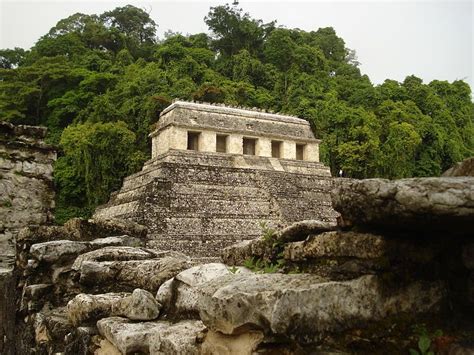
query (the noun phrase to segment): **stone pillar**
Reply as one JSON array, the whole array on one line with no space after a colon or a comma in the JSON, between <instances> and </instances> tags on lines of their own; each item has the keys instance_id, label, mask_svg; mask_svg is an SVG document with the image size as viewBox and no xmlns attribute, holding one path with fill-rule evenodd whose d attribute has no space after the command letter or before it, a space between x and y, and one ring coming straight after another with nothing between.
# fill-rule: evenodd
<instances>
[{"instance_id":1,"label":"stone pillar","mask_svg":"<svg viewBox=\"0 0 474 355\"><path fill-rule=\"evenodd\" d=\"M215 132L207 131L202 131L200 137L199 147L199 151L208 152L216 152L216 134Z\"/></svg>"},{"instance_id":2,"label":"stone pillar","mask_svg":"<svg viewBox=\"0 0 474 355\"><path fill-rule=\"evenodd\" d=\"M232 154L238 154L242 155L243 153L243 137L242 135L238 135L230 134L228 138L228 152Z\"/></svg>"},{"instance_id":3,"label":"stone pillar","mask_svg":"<svg viewBox=\"0 0 474 355\"><path fill-rule=\"evenodd\" d=\"M157 134L157 135L152 138L152 158L164 153L169 149L169 138L170 128L166 128L162 130Z\"/></svg>"},{"instance_id":4,"label":"stone pillar","mask_svg":"<svg viewBox=\"0 0 474 355\"><path fill-rule=\"evenodd\" d=\"M169 148L173 149L186 150L187 148L187 130L179 127L174 126L170 128L169 139Z\"/></svg>"},{"instance_id":5,"label":"stone pillar","mask_svg":"<svg viewBox=\"0 0 474 355\"><path fill-rule=\"evenodd\" d=\"M293 141L283 141L281 147L282 151L281 154L281 158L286 159L291 159L295 160L296 158L296 143Z\"/></svg>"},{"instance_id":6,"label":"stone pillar","mask_svg":"<svg viewBox=\"0 0 474 355\"><path fill-rule=\"evenodd\" d=\"M262 137L258 139L256 147L256 154L257 156L266 157L270 157L272 156L271 145L271 140L267 138Z\"/></svg>"},{"instance_id":7,"label":"stone pillar","mask_svg":"<svg viewBox=\"0 0 474 355\"><path fill-rule=\"evenodd\" d=\"M319 144L315 143L310 143L306 145L305 149L305 153L304 160L308 161L319 162Z\"/></svg>"}]
</instances>

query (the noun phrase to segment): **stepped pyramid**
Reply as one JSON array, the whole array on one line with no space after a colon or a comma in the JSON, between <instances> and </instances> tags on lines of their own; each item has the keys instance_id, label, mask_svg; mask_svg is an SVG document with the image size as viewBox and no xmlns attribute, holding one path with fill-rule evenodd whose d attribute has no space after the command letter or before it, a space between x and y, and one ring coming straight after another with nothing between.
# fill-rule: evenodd
<instances>
[{"instance_id":1,"label":"stepped pyramid","mask_svg":"<svg viewBox=\"0 0 474 355\"><path fill-rule=\"evenodd\" d=\"M252 239L262 235L262 225L272 227L307 219L335 220L336 213L332 208L328 192L331 186L331 176L328 168L319 162L319 140L315 139L307 121L295 117L215 105L176 101L163 111L152 136L152 157L139 172L124 179L122 188L111 195L110 201L96 210L95 217L128 219L147 226L149 230L149 245L159 249L180 251L194 257L203 258L218 256L224 247L243 240Z\"/></svg>"}]
</instances>

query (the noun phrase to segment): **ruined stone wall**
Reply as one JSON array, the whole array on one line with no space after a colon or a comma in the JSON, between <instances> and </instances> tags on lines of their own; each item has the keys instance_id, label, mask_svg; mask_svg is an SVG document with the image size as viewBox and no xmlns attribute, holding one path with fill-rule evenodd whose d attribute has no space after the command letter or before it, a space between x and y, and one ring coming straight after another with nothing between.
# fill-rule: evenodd
<instances>
[{"instance_id":1,"label":"ruined stone wall","mask_svg":"<svg viewBox=\"0 0 474 355\"><path fill-rule=\"evenodd\" d=\"M0 353L8 353L8 343L12 340L14 330L12 314L15 300L14 289L14 281L12 272L15 260L15 238L20 228L31 225L49 224L52 220L51 210L54 202L54 194L52 180L52 164L56 158L55 150L43 141L47 130L41 127L23 126L17 126L4 122L0 122L0 289L2 293L0 297Z\"/></svg>"},{"instance_id":2,"label":"ruined stone wall","mask_svg":"<svg viewBox=\"0 0 474 355\"><path fill-rule=\"evenodd\" d=\"M255 238L263 235L262 223L270 227L316 217L322 220L334 220L336 214L331 207L328 193L331 183L328 169L319 163L302 162L251 156L234 156L227 154L181 151L175 150L158 159L152 160L144 167L143 171L125 179L122 189L112 197L108 204L98 209L95 216L105 218L111 217L129 219L148 227L150 240L149 245L165 250L181 251L196 257L216 257L224 247L242 240Z\"/></svg>"}]
</instances>

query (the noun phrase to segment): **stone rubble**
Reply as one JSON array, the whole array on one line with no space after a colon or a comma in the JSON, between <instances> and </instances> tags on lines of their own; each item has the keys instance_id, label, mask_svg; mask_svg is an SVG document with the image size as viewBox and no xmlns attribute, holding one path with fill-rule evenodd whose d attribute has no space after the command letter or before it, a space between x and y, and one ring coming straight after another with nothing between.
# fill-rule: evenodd
<instances>
[{"instance_id":1,"label":"stone rubble","mask_svg":"<svg viewBox=\"0 0 474 355\"><path fill-rule=\"evenodd\" d=\"M153 320L157 318L161 307L152 294L147 291L139 289L135 289L132 293L110 293L93 295L87 294L80 294L74 297L67 305L67 315L72 324L76 326L92 320L96 320L109 316L124 316L131 320Z\"/></svg>"},{"instance_id":2,"label":"stone rubble","mask_svg":"<svg viewBox=\"0 0 474 355\"><path fill-rule=\"evenodd\" d=\"M472 229L474 217L474 177L443 177L439 178L422 178L402 179L393 181L382 179L355 180L347 179L336 179L335 187L331 193L333 207L341 214L340 223L344 226L358 226L390 232L400 231L404 232L429 234L438 233L463 234Z\"/></svg>"},{"instance_id":3,"label":"stone rubble","mask_svg":"<svg viewBox=\"0 0 474 355\"><path fill-rule=\"evenodd\" d=\"M222 250L222 263L200 263L180 252L156 250L150 247L144 227L122 221L74 220L61 227L31 227L21 231L17 239L16 271L20 277L13 287L17 288L16 348L18 353L106 355L141 353L155 355L178 354L333 354L404 353L418 345L412 327L425 322L431 333L437 328L447 332L444 338L433 337L432 350L443 354L472 353L474 292L474 249L472 228L468 228L466 216L471 216L473 201L471 177L433 179L337 181L333 196L335 207L341 214L338 226L327 221L307 220L273 231L267 230L261 238L236 244ZM433 230L433 226L449 222L450 229ZM356 200L366 209L361 212L354 207ZM391 228L397 221L405 225Z\"/></svg>"}]
</instances>

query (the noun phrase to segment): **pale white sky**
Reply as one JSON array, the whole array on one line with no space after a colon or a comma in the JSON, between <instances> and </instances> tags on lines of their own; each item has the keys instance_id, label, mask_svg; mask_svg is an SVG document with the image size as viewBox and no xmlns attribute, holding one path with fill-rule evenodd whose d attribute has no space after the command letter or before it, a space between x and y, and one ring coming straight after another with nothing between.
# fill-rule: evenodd
<instances>
[{"instance_id":1,"label":"pale white sky","mask_svg":"<svg viewBox=\"0 0 474 355\"><path fill-rule=\"evenodd\" d=\"M348 47L356 50L363 74L368 74L372 81L377 84L388 78L402 81L408 75L413 74L428 82L434 79L451 81L464 78L473 88L474 56L473 32L474 0L388 1L360 1L356 0L330 1L309 0L305 1L261 1L240 0L240 6L254 18L262 19L266 22L277 19L277 24L290 28L298 28L308 31L331 25L345 41ZM158 33L161 38L165 31L170 29L184 34L188 33L209 32L203 20L210 7L233 1L195 1L135 0L123 1L107 0L85 1L72 0L54 1L32 0L0 0L0 48L31 47L39 37L43 35L61 19L78 12L89 14L98 14L116 7L130 4L144 8L159 26Z\"/></svg>"}]
</instances>

